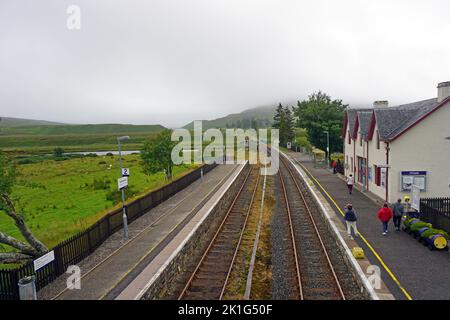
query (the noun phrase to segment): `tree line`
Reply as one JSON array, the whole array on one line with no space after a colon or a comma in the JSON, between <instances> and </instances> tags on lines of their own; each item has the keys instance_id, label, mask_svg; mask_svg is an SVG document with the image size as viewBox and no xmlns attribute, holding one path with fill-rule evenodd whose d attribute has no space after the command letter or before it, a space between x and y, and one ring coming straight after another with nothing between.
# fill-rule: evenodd
<instances>
[{"instance_id":1,"label":"tree line","mask_svg":"<svg viewBox=\"0 0 450 320\"><path fill-rule=\"evenodd\" d=\"M327 148L327 137L326 132L329 132L330 153L337 152L342 152L342 138L341 134L343 125L344 112L348 106L338 99L333 99L325 93L319 91L310 95L307 100L297 101L296 106L283 107L281 103L276 107L273 127L279 130L280 146L286 146L288 141L294 143L295 139L295 128L301 128L306 129L308 139L311 144L317 148L324 150Z\"/></svg>"}]
</instances>

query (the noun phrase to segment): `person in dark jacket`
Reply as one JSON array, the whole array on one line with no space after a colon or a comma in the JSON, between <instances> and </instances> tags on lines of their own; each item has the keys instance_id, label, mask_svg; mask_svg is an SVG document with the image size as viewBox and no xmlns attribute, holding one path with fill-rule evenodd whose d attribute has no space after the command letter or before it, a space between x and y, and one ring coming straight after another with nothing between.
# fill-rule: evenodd
<instances>
[{"instance_id":1,"label":"person in dark jacket","mask_svg":"<svg viewBox=\"0 0 450 320\"><path fill-rule=\"evenodd\" d=\"M404 208L401 202L401 199L398 199L396 203L394 204L393 209L393 220L395 228L398 231L400 231L400 228L402 217L404 214Z\"/></svg>"},{"instance_id":2,"label":"person in dark jacket","mask_svg":"<svg viewBox=\"0 0 450 320\"><path fill-rule=\"evenodd\" d=\"M346 206L345 212L344 219L346 222L347 228L347 232L350 238L352 239L351 228L353 228L353 230L356 238L357 236L358 238L357 224L356 226L357 217L356 213L353 208L351 203Z\"/></svg>"},{"instance_id":3,"label":"person in dark jacket","mask_svg":"<svg viewBox=\"0 0 450 320\"><path fill-rule=\"evenodd\" d=\"M377 216L382 223L383 229L383 235L386 235L388 231L388 223L392 217L393 216L393 212L392 211L389 207L387 203L385 203L383 207L378 211Z\"/></svg>"}]
</instances>

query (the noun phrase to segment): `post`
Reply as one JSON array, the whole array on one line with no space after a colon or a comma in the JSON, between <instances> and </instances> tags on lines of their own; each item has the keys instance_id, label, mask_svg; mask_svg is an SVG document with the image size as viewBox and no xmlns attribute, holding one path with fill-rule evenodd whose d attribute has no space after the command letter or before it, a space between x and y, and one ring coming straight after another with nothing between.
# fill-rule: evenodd
<instances>
[{"instance_id":1,"label":"post","mask_svg":"<svg viewBox=\"0 0 450 320\"><path fill-rule=\"evenodd\" d=\"M323 132L327 134L327 148L326 152L327 162L327 166L329 169L329 163L330 153L329 155L330 151L329 135L329 131L327 131Z\"/></svg>"},{"instance_id":2,"label":"post","mask_svg":"<svg viewBox=\"0 0 450 320\"><path fill-rule=\"evenodd\" d=\"M123 217L124 236L127 240L128 238L128 227L126 210L125 203L125 192L123 187L121 191L122 195L122 208L123 214L122 219ZM122 175L122 160L121 147L120 138L118 138L118 146L119 156L120 172L121 177Z\"/></svg>"}]
</instances>

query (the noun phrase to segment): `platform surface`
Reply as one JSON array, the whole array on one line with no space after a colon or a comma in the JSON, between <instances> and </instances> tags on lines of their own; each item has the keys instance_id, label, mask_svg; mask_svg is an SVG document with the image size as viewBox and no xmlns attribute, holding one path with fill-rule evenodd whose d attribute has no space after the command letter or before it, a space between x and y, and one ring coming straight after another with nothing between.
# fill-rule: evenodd
<instances>
[{"instance_id":1,"label":"platform surface","mask_svg":"<svg viewBox=\"0 0 450 320\"><path fill-rule=\"evenodd\" d=\"M69 300L83 300L114 299L145 267L165 246L179 231L196 212L213 196L235 171L238 165L219 165L205 175L203 181L198 180L186 188L192 189L188 196L179 201L175 207L171 205L167 206L167 214L149 227L140 235L134 239L105 262L98 265L82 277L80 290L67 290L60 294L56 299ZM158 206L164 206L163 202Z\"/></svg>"},{"instance_id":2,"label":"platform surface","mask_svg":"<svg viewBox=\"0 0 450 320\"><path fill-rule=\"evenodd\" d=\"M414 299L450 299L450 289L448 283L450 276L450 253L446 251L431 251L409 235L402 231L395 231L392 221L390 222L388 235L383 236L381 224L376 215L380 207L361 192L354 189L353 194L349 195L345 182L330 170L319 168L315 168L309 156L304 154L290 152L289 156L294 159L299 160L318 181L342 209L348 203L352 203L358 215L357 225L359 230L368 241L410 296ZM382 279L396 299L406 299L406 296L382 266L379 261L364 242L360 239L356 239L357 243L363 248L366 255L371 263L380 267ZM332 203L331 205L344 224L343 218Z\"/></svg>"}]
</instances>

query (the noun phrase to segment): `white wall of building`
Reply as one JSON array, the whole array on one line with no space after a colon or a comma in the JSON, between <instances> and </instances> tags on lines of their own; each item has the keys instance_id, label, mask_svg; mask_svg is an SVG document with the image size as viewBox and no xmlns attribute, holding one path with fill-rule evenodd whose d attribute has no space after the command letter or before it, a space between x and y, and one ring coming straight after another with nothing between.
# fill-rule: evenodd
<instances>
[{"instance_id":1,"label":"white wall of building","mask_svg":"<svg viewBox=\"0 0 450 320\"><path fill-rule=\"evenodd\" d=\"M421 197L450 197L450 140L444 139L450 136L450 102L433 113L394 141L390 143L390 161L391 167L389 174L389 203L409 193L400 191L400 179L401 171L427 171L426 191L421 193Z\"/></svg>"}]
</instances>

